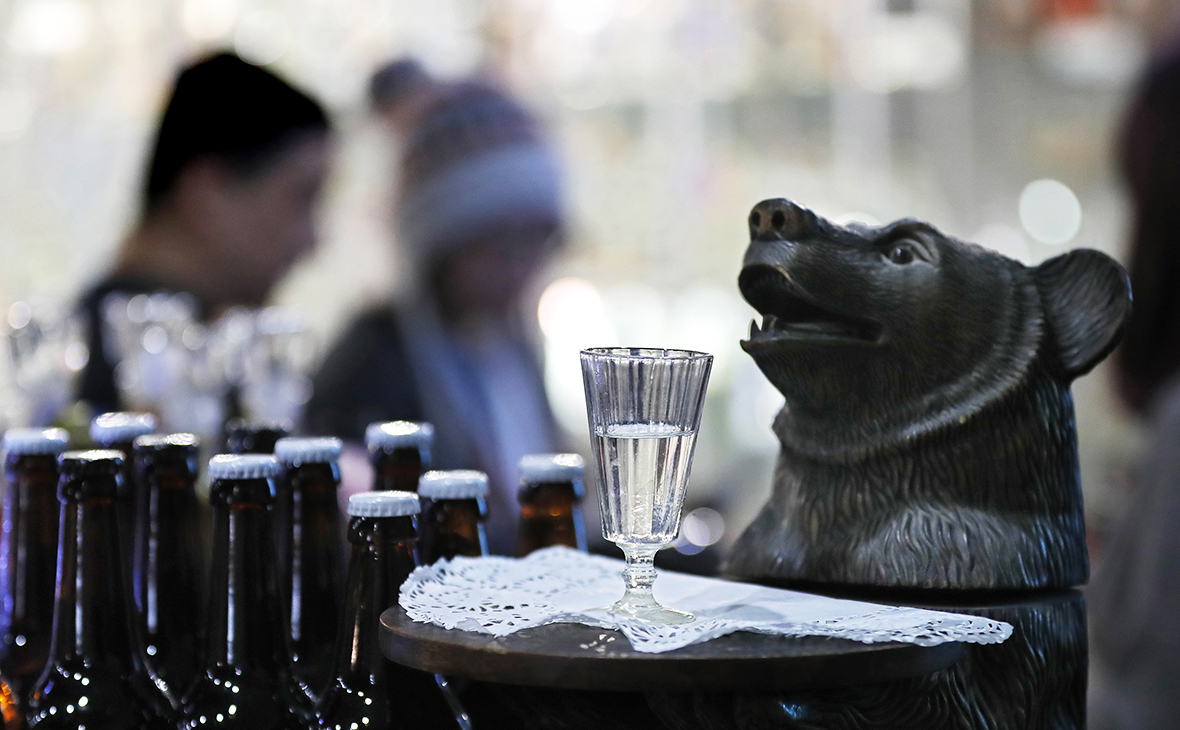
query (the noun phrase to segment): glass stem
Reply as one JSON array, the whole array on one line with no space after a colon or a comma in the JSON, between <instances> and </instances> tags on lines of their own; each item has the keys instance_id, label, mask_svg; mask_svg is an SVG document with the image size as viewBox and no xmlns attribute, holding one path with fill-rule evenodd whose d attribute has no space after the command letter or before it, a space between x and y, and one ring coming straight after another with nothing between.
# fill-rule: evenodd
<instances>
[{"instance_id":1,"label":"glass stem","mask_svg":"<svg viewBox=\"0 0 1180 730\"><path fill-rule=\"evenodd\" d=\"M619 546L623 549L625 556L625 566L622 572L626 588L626 592L620 603L632 605L655 605L652 586L656 577L656 572L653 561L656 549L644 546Z\"/></svg>"}]
</instances>

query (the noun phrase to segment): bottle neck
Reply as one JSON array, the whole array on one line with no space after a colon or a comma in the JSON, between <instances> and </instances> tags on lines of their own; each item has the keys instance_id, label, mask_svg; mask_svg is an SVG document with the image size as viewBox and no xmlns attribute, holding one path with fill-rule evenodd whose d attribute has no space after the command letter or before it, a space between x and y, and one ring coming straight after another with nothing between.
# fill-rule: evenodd
<instances>
[{"instance_id":1,"label":"bottle neck","mask_svg":"<svg viewBox=\"0 0 1180 730\"><path fill-rule=\"evenodd\" d=\"M164 623L182 618L165 616L167 606L188 608L184 620L197 620L196 592L201 579L201 570L197 498L195 492L195 460L181 456L140 455L138 459L136 475L138 481L133 562L133 593L149 637L154 636Z\"/></svg>"},{"instance_id":2,"label":"bottle neck","mask_svg":"<svg viewBox=\"0 0 1180 730\"><path fill-rule=\"evenodd\" d=\"M346 601L340 632L337 636L333 667L335 681L330 686L354 687L380 684L384 675L384 659L378 643L380 614L389 607L397 604L400 587L417 564L415 520L408 517L353 517L349 526L351 552L346 589Z\"/></svg>"},{"instance_id":3,"label":"bottle neck","mask_svg":"<svg viewBox=\"0 0 1180 730\"><path fill-rule=\"evenodd\" d=\"M333 463L310 463L289 468L280 482L274 511L278 546L278 571L284 584L284 595L290 598L290 636L297 650L304 644L321 644L331 641L335 631L338 613L339 531L339 510L336 493L340 482L338 466Z\"/></svg>"},{"instance_id":4,"label":"bottle neck","mask_svg":"<svg viewBox=\"0 0 1180 730\"><path fill-rule=\"evenodd\" d=\"M59 490L61 505L53 643L51 653L54 663L68 665L75 662L105 665L125 675L140 671L142 662L126 588L117 516L117 483L113 475L76 480L63 479Z\"/></svg>"},{"instance_id":5,"label":"bottle neck","mask_svg":"<svg viewBox=\"0 0 1180 730\"><path fill-rule=\"evenodd\" d=\"M467 499L452 499L424 500L421 522L422 528L421 560L425 564L431 564L442 558L450 559L460 555L474 557L488 554L487 541L484 523L487 517L486 501L481 498Z\"/></svg>"},{"instance_id":6,"label":"bottle neck","mask_svg":"<svg viewBox=\"0 0 1180 730\"><path fill-rule=\"evenodd\" d=\"M261 669L273 674L289 672L290 651L287 644L280 587L275 562L275 544L269 508L273 499L268 479L214 480L209 497L214 511L213 537L214 545L210 576L205 659L206 669L229 667L242 670Z\"/></svg>"},{"instance_id":7,"label":"bottle neck","mask_svg":"<svg viewBox=\"0 0 1180 730\"><path fill-rule=\"evenodd\" d=\"M525 482L518 494L521 510L517 544L517 556L521 557L543 547L562 545L582 550L586 550L586 539L580 502L581 496L580 485L571 481L557 482Z\"/></svg>"},{"instance_id":8,"label":"bottle neck","mask_svg":"<svg viewBox=\"0 0 1180 730\"><path fill-rule=\"evenodd\" d=\"M413 492L417 491L419 478L425 470L429 468L429 459L425 458L418 447L399 447L390 449L379 449L374 452L372 459L374 474L373 491L397 490Z\"/></svg>"},{"instance_id":9,"label":"bottle neck","mask_svg":"<svg viewBox=\"0 0 1180 730\"><path fill-rule=\"evenodd\" d=\"M3 554L0 564L0 581L7 610L0 612L0 634L11 638L20 646L37 639L48 642L52 626L55 585L60 506L57 496L57 460L52 454L13 455L8 461L6 490L3 505L4 518L0 523L0 550ZM43 653L47 648L47 643L41 643Z\"/></svg>"}]
</instances>

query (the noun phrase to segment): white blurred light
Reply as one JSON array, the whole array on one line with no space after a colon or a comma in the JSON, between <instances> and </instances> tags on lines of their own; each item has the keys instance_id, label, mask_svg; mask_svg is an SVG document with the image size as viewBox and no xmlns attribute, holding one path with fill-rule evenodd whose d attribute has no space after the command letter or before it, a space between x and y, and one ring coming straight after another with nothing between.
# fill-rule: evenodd
<instances>
[{"instance_id":1,"label":"white blurred light","mask_svg":"<svg viewBox=\"0 0 1180 730\"><path fill-rule=\"evenodd\" d=\"M616 11L616 3L612 0L551 0L550 9L556 21L571 32L582 34L593 34L604 30L613 19Z\"/></svg>"},{"instance_id":2,"label":"white blurred light","mask_svg":"<svg viewBox=\"0 0 1180 730\"><path fill-rule=\"evenodd\" d=\"M714 509L703 507L693 510L682 518L681 535L688 542L698 546L704 547L715 544L725 535L725 521L722 515Z\"/></svg>"},{"instance_id":3,"label":"white blurred light","mask_svg":"<svg viewBox=\"0 0 1180 730\"><path fill-rule=\"evenodd\" d=\"M14 329L20 329L26 326L31 322L32 316L32 308L27 302L21 301L17 301L10 306L7 313L7 323Z\"/></svg>"},{"instance_id":4,"label":"white blurred light","mask_svg":"<svg viewBox=\"0 0 1180 730\"><path fill-rule=\"evenodd\" d=\"M1044 243L1058 245L1068 242L1078 233L1081 224L1082 212L1079 200L1071 189L1061 182L1050 179L1040 179L1027 184L1019 198L1019 218L1026 232L1036 240Z\"/></svg>"},{"instance_id":5,"label":"white blurred light","mask_svg":"<svg viewBox=\"0 0 1180 730\"><path fill-rule=\"evenodd\" d=\"M1020 230L1012 226L996 223L986 225L974 234L971 241L1026 264L1031 263L1031 253L1025 237Z\"/></svg>"},{"instance_id":6,"label":"white blurred light","mask_svg":"<svg viewBox=\"0 0 1180 730\"><path fill-rule=\"evenodd\" d=\"M77 372L83 369L89 361L89 350L86 344L76 341L68 344L64 352L64 361L67 369L73 372Z\"/></svg>"},{"instance_id":7,"label":"white blurred light","mask_svg":"<svg viewBox=\"0 0 1180 730\"><path fill-rule=\"evenodd\" d=\"M78 0L31 0L19 6L11 22L10 33L10 43L13 50L18 52L39 55L51 55L71 52L81 47L89 35L93 20L93 12L90 6Z\"/></svg>"},{"instance_id":8,"label":"white blurred light","mask_svg":"<svg viewBox=\"0 0 1180 730\"><path fill-rule=\"evenodd\" d=\"M287 49L288 41L288 30L286 22L282 15L276 12L260 10L250 13L242 18L238 25L234 40L235 49L242 58L257 65L267 65L279 59Z\"/></svg>"},{"instance_id":9,"label":"white blurred light","mask_svg":"<svg viewBox=\"0 0 1180 730\"><path fill-rule=\"evenodd\" d=\"M232 29L239 11L238 0L186 0L181 10L181 20L186 33L195 40L202 41L216 40L228 34Z\"/></svg>"},{"instance_id":10,"label":"white blurred light","mask_svg":"<svg viewBox=\"0 0 1180 730\"><path fill-rule=\"evenodd\" d=\"M543 333L550 339L560 341L577 340L583 342L582 347L601 345L614 338L602 297L596 288L588 281L574 277L566 277L553 282L543 291L538 304L538 320Z\"/></svg>"},{"instance_id":11,"label":"white blurred light","mask_svg":"<svg viewBox=\"0 0 1180 730\"><path fill-rule=\"evenodd\" d=\"M1050 23L1046 25L1036 40L1036 50L1039 61L1048 71L1066 83L1114 86L1131 81L1140 71L1148 54L1146 38L1132 23L1106 13L1097 17Z\"/></svg>"},{"instance_id":12,"label":"white blurred light","mask_svg":"<svg viewBox=\"0 0 1180 730\"><path fill-rule=\"evenodd\" d=\"M145 329L141 339L142 347L150 354L159 354L163 352L167 346L168 342L168 336L166 331L158 325L153 325Z\"/></svg>"},{"instance_id":13,"label":"white blurred light","mask_svg":"<svg viewBox=\"0 0 1180 730\"><path fill-rule=\"evenodd\" d=\"M886 93L905 88L932 89L949 86L961 79L966 63L966 48L962 33L951 23L932 13L878 13L871 21L865 31L852 39L848 46L847 60L850 74L854 83L868 91Z\"/></svg>"},{"instance_id":14,"label":"white blurred light","mask_svg":"<svg viewBox=\"0 0 1180 730\"><path fill-rule=\"evenodd\" d=\"M605 304L598 290L588 281L575 277L566 277L553 282L543 291L538 304L538 320L545 338L545 357L544 376L546 392L555 416L561 425L571 432L577 433L586 429L586 415L579 356L580 350L589 347L617 345L616 334L607 315Z\"/></svg>"},{"instance_id":15,"label":"white blurred light","mask_svg":"<svg viewBox=\"0 0 1180 730\"><path fill-rule=\"evenodd\" d=\"M35 112L35 105L32 95L26 90L21 87L0 88L0 143L15 141L21 137L30 126Z\"/></svg>"},{"instance_id":16,"label":"white blurred light","mask_svg":"<svg viewBox=\"0 0 1180 730\"><path fill-rule=\"evenodd\" d=\"M659 342L664 339L666 323L666 307L662 295L653 287L639 283L629 282L613 287L605 293L606 310L614 330L617 334L620 341L640 345Z\"/></svg>"}]
</instances>

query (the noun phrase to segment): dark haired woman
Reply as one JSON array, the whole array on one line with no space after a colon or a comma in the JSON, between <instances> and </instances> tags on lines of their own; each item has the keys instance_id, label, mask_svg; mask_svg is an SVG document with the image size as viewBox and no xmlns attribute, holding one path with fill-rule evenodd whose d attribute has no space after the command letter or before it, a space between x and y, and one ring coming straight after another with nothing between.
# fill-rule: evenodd
<instances>
[{"instance_id":1,"label":"dark haired woman","mask_svg":"<svg viewBox=\"0 0 1180 730\"><path fill-rule=\"evenodd\" d=\"M82 376L79 396L99 412L121 408L113 375L114 365L103 346L101 303L110 293L187 292L193 296L206 317L234 305L260 306L296 260L311 251L315 243L314 210L330 165L329 123L320 104L269 72L224 52L195 64L180 72L158 130L147 174L142 216L121 247L114 268L81 299L80 307L90 318L90 360Z\"/></svg>"}]
</instances>

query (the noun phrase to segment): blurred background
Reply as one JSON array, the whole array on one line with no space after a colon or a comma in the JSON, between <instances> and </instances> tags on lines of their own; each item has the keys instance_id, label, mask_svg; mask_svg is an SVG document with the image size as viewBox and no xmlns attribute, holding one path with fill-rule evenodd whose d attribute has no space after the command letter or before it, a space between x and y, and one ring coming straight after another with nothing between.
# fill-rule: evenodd
<instances>
[{"instance_id":1,"label":"blurred background","mask_svg":"<svg viewBox=\"0 0 1180 730\"><path fill-rule=\"evenodd\" d=\"M321 353L354 311L406 284L405 256L392 239L390 202L395 145L367 109L369 74L391 58L410 54L443 79L481 72L501 80L544 118L565 159L573 224L570 242L532 295L544 344L546 387L560 423L585 452L587 435L577 350L611 344L695 348L715 353L716 362L689 495L689 508L705 508L686 520L680 551L716 553L734 538L767 496L776 443L768 428L782 401L738 346L754 314L735 287L750 206L764 198L787 196L839 221L885 222L904 215L924 218L950 233L1033 264L1075 246L1095 247L1121 258L1128 235L1124 193L1112 169L1113 143L1124 103L1147 57L1172 27L1172 4L1151 0L279 0L8 0L0 5L0 308L14 344L40 312L69 309L78 292L103 274L135 215L149 138L175 72L182 64L212 50L229 49L288 78L324 101L335 119L339 157L322 215L322 246L284 284L275 303L294 307ZM1108 373L1101 368L1075 384L1088 515L1096 536L1116 512L1142 438L1137 426L1112 397ZM67 372L81 368L86 356L69 339L52 357ZM9 426L48 418L27 409L6 414ZM303 353L300 368L314 368L315 355Z\"/></svg>"}]
</instances>

